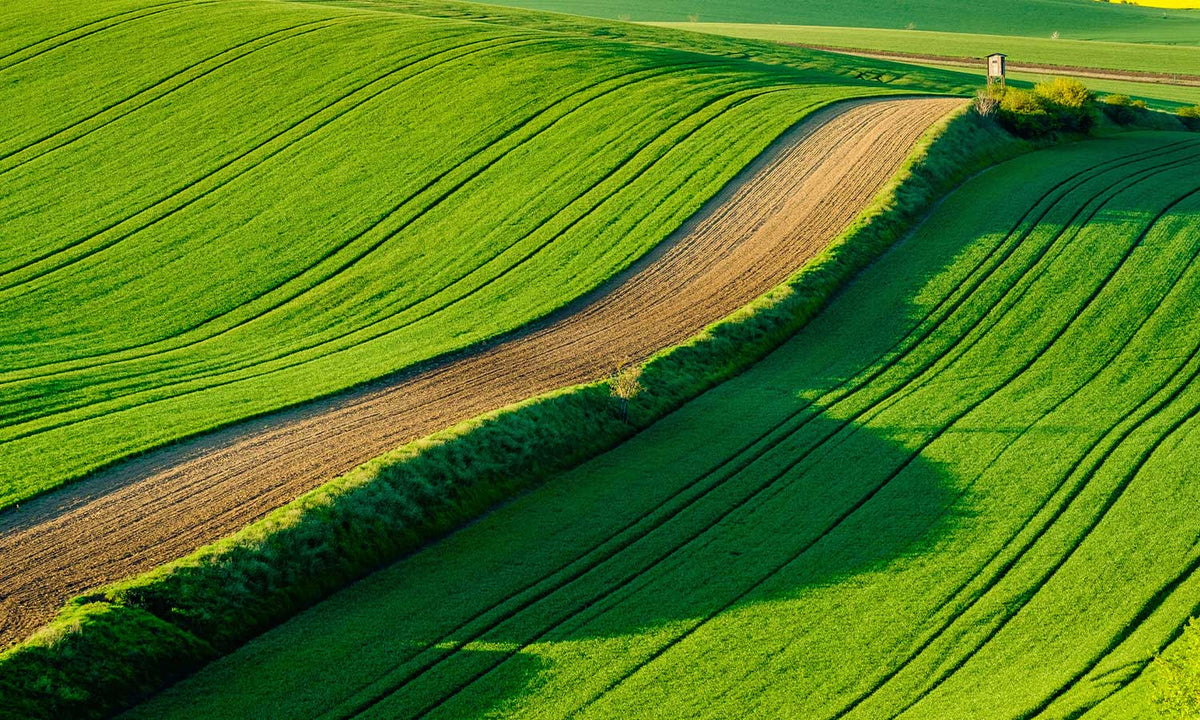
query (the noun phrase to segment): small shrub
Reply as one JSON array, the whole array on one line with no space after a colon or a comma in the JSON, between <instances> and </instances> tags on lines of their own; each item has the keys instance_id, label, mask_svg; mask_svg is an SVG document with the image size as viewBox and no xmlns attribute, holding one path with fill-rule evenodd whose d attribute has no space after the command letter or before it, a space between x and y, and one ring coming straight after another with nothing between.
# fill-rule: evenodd
<instances>
[{"instance_id":1,"label":"small shrub","mask_svg":"<svg viewBox=\"0 0 1200 720\"><path fill-rule=\"evenodd\" d=\"M1177 112L1178 117L1184 125L1191 129L1195 129L1200 130L1200 105L1180 108Z\"/></svg>"},{"instance_id":2,"label":"small shrub","mask_svg":"<svg viewBox=\"0 0 1200 720\"><path fill-rule=\"evenodd\" d=\"M610 382L611 394L621 401L622 419L627 423L629 416L629 402L644 389L641 382L643 367L638 364L632 363L627 360L618 363Z\"/></svg>"},{"instance_id":3,"label":"small shrub","mask_svg":"<svg viewBox=\"0 0 1200 720\"><path fill-rule=\"evenodd\" d=\"M973 103L973 108L975 113L982 117L993 117L997 112L1000 106L1000 100L995 93L985 89L977 91Z\"/></svg>"},{"instance_id":4,"label":"small shrub","mask_svg":"<svg viewBox=\"0 0 1200 720\"><path fill-rule=\"evenodd\" d=\"M1148 110L1148 104L1143 100L1138 99L1134 100L1130 103L1130 107L1141 110Z\"/></svg>"}]
</instances>

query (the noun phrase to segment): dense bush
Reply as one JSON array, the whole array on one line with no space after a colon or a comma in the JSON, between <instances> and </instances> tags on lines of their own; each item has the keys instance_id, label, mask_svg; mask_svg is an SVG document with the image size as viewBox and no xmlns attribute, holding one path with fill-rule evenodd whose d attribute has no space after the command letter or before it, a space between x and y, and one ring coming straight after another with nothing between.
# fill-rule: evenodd
<instances>
[{"instance_id":1,"label":"dense bush","mask_svg":"<svg viewBox=\"0 0 1200 720\"><path fill-rule=\"evenodd\" d=\"M19 707L19 717L93 717L128 705L337 590L553 474L609 448L694 397L759 360L800 329L844 283L901 237L935 200L968 175L1029 148L978 115L960 113L931 129L887 189L836 242L788 281L685 344L657 355L645 365L641 391L630 405L628 423L605 382L571 388L484 416L384 455L285 506L237 534L167 566L70 603L46 632L0 655L0 710Z\"/></svg>"},{"instance_id":2,"label":"dense bush","mask_svg":"<svg viewBox=\"0 0 1200 720\"><path fill-rule=\"evenodd\" d=\"M999 100L998 117L1002 124L1017 135L1030 139L1047 137L1061 132L1087 133L1094 127L1098 116L1097 106L1094 94L1078 81L1066 78L1057 78L1052 81L1035 85L1032 91L1015 88L991 91Z\"/></svg>"},{"instance_id":3,"label":"dense bush","mask_svg":"<svg viewBox=\"0 0 1200 720\"><path fill-rule=\"evenodd\" d=\"M1097 117L1097 111L1094 94L1079 81L1061 77L1049 82L1035 84L1034 93L1043 99L1050 113L1056 118L1062 130L1074 132L1088 132L1094 127Z\"/></svg>"},{"instance_id":4,"label":"dense bush","mask_svg":"<svg viewBox=\"0 0 1200 720\"><path fill-rule=\"evenodd\" d=\"M1031 91L1019 89L1008 89L1001 97L998 114L1001 123L1020 137L1035 138L1047 136L1059 129L1059 125L1051 115L1045 101L1038 95Z\"/></svg>"}]
</instances>

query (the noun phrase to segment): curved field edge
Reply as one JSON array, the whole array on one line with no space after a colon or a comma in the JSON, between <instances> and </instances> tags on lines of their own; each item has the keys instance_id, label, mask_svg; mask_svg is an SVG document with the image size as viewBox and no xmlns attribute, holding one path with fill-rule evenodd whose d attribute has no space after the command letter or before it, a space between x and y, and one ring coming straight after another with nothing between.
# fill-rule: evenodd
<instances>
[{"instance_id":1,"label":"curved field edge","mask_svg":"<svg viewBox=\"0 0 1200 720\"><path fill-rule=\"evenodd\" d=\"M374 382L394 372L409 372L448 353L460 352L496 338L481 331L462 336L453 326L442 337L454 337L455 346L447 348L445 342L407 364L388 354L390 365L365 367L384 352L374 345L368 350L345 339L355 327L348 328L335 338L341 360L331 359L325 349L306 351L302 366L291 354L275 361L299 381L281 390L281 383L265 369L240 359L234 375L203 374L190 367L195 357L182 355L161 368L155 364L159 351L127 360L150 363L147 373L133 372L125 365L110 378L105 371L86 367L44 378L13 378L12 403L5 411L22 416L0 429L5 436L0 473L0 510L153 449L320 398L326 398L365 383ZM924 78L922 69L913 70L910 78L867 70L852 70L833 57L810 53L784 53L795 61L791 66L834 72L855 87L841 96L887 92L886 86L873 86L859 81L876 79L906 87L946 87L937 74ZM741 137L723 153L725 162L711 162L702 179L693 181L692 196L678 202L677 215L662 223L662 236L675 220L681 220L722 184L711 177L732 174L739 161L754 156L754 142L765 146L775 134L764 129L754 138ZM539 15L525 13L489 21L495 26L509 26L564 35L601 36L600 23L580 25L547 20ZM488 328L496 334L544 315L569 299L565 294L530 308L531 298L518 309L525 317L509 317L511 327ZM485 23L454 4L415 3L424 16ZM638 43L658 35L643 28L636 37L614 37L609 39ZM810 98L813 111L830 97ZM184 420L164 424L159 419L173 414ZM428 332L409 343L425 352L422 341ZM792 120L803 114L792 101ZM605 275L589 270L597 284ZM190 366L175 379L176 366ZM787 123L779 118L772 120L777 127ZM372 325L370 342L378 340ZM240 383L236 392L224 386ZM725 43L722 48L736 48L740 45ZM744 103L735 112L748 112ZM595 221L595 213L588 214L588 222ZM653 246L652 238L645 238L647 246ZM615 192L630 193L623 186ZM613 266L609 275L621 269Z\"/></svg>"},{"instance_id":2,"label":"curved field edge","mask_svg":"<svg viewBox=\"0 0 1200 720\"><path fill-rule=\"evenodd\" d=\"M1195 611L1200 577L1195 532L1198 352L1194 326L1200 252L1190 231L1200 210L1194 136L1141 134L1047 150L1003 164L957 190L914 232L846 286L812 321L771 355L605 454L561 475L288 621L132 712L127 718L224 718L265 712L280 717L570 717L989 718L1148 718L1137 674Z\"/></svg>"},{"instance_id":3,"label":"curved field edge","mask_svg":"<svg viewBox=\"0 0 1200 720\"><path fill-rule=\"evenodd\" d=\"M70 601L51 625L0 655L0 705L23 717L100 717L132 704L338 590L562 470L608 450L696 396L753 364L798 331L843 284L892 245L945 193L976 171L1032 149L971 112L959 111L930 128L877 199L820 256L774 290L683 344L657 354L644 365L643 392L633 403L626 423L606 381L568 388L484 415L386 454L301 497L240 532L159 569Z\"/></svg>"}]
</instances>

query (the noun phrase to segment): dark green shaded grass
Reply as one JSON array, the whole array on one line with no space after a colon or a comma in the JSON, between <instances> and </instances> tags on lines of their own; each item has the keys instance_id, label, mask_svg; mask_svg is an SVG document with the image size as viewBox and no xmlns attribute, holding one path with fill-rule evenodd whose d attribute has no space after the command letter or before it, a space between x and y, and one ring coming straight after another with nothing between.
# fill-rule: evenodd
<instances>
[{"instance_id":1,"label":"dark green shaded grass","mask_svg":"<svg viewBox=\"0 0 1200 720\"><path fill-rule=\"evenodd\" d=\"M167 567L71 603L45 634L68 639L78 649L53 666L65 681L47 686L29 657L46 657L39 639L23 643L0 655L0 671L9 681L0 688L0 701L54 709L52 717L96 717L127 704L142 691L199 665L186 649L196 639L220 653L435 536L480 515L487 507L599 453L765 355L808 321L846 280L894 242L939 195L976 170L1028 148L975 115L960 113L930 129L896 177L840 240L788 282L686 344L656 357L645 370L645 387L626 424L603 383L572 388L501 411L392 452L278 510L251 527ZM180 632L162 636L162 647L146 648L122 644L78 616L77 607L104 601L150 613ZM96 673L93 654L137 666L145 652L176 660L150 668L133 688L127 676Z\"/></svg>"},{"instance_id":2,"label":"dark green shaded grass","mask_svg":"<svg viewBox=\"0 0 1200 720\"><path fill-rule=\"evenodd\" d=\"M779 134L817 108L839 99L947 87L941 74L866 75L854 65L813 53L788 54L789 64L757 64L723 54L708 55L566 31L537 13L495 14L483 23L463 16L460 7L421 2L423 14L310 4L235 0L56 11L38 22L44 41L16 40L0 64L0 100L13 111L0 123L0 246L0 508L134 454L219 426L342 390L497 336L544 315L604 282L664 238ZM41 5L26 1L4 11L14 24Z\"/></svg>"},{"instance_id":3,"label":"dark green shaded grass","mask_svg":"<svg viewBox=\"0 0 1200 720\"><path fill-rule=\"evenodd\" d=\"M622 445L288 622L135 712L132 717L326 716L715 717L1144 717L1142 671L1154 653L1171 644L1200 602L1192 469L1200 394L1200 351L1194 327L1200 282L1195 226L1200 213L1200 146L1187 135L1145 134L1036 153L983 175L949 198L916 233L864 273L795 338L744 374L714 389Z\"/></svg>"}]
</instances>

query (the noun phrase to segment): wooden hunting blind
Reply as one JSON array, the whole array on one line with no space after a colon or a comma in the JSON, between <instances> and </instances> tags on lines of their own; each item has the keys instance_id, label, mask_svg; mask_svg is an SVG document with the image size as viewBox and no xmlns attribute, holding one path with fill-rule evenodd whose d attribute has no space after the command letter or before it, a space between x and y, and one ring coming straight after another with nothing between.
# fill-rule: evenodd
<instances>
[{"instance_id":1,"label":"wooden hunting blind","mask_svg":"<svg viewBox=\"0 0 1200 720\"><path fill-rule=\"evenodd\" d=\"M987 57L987 81L989 86L998 81L1001 85L1001 87L1005 87L1006 65L1006 55L1001 53L993 53Z\"/></svg>"}]
</instances>

